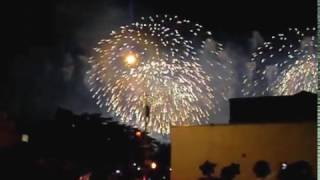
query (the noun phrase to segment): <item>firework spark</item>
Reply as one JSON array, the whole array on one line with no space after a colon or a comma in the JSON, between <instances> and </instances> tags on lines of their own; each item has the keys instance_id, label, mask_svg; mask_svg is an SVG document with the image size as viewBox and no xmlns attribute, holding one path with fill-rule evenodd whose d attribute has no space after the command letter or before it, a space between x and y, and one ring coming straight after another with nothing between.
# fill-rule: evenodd
<instances>
[{"instance_id":1,"label":"firework spark","mask_svg":"<svg viewBox=\"0 0 320 180\"><path fill-rule=\"evenodd\" d=\"M189 125L206 123L210 114L216 110L215 93L211 85L214 83L206 71L203 65L208 65L214 69L218 66L223 66L224 62L218 62L217 58L222 50L222 45L212 40L210 31L205 31L202 25L192 23L186 19L181 19L177 16L172 17L167 15L162 16L156 15L157 16L144 18L143 16L140 21L120 27L119 31L111 31L110 38L101 40L95 49L95 54L90 60L91 68L88 72L89 82L93 96L97 101L97 105L109 112L113 112L120 122L142 129L147 127L149 132L153 133L168 134L170 125ZM208 41L214 42L214 48L207 49ZM210 56L204 60L199 56L209 52ZM221 77L223 80L230 79L230 77ZM148 106L148 112L145 111Z\"/></svg>"},{"instance_id":2,"label":"firework spark","mask_svg":"<svg viewBox=\"0 0 320 180\"><path fill-rule=\"evenodd\" d=\"M273 95L292 95L301 91L316 92L317 86L317 74L316 47L315 28L307 28L302 31L296 28L289 28L289 31L287 35L282 33L277 34L276 36L272 36L270 41L264 42L263 46L258 47L256 51L252 55L250 64L254 67L253 76L250 80L249 76L245 75L243 81L244 87L241 92L246 96Z\"/></svg>"},{"instance_id":3,"label":"firework spark","mask_svg":"<svg viewBox=\"0 0 320 180\"><path fill-rule=\"evenodd\" d=\"M290 68L286 69L277 80L274 84L276 85L272 88L271 87L272 93L273 91L275 95L292 95L303 90L315 93L317 89L317 72L317 64L315 60L315 58L309 57L309 58L301 60L297 60L294 65L290 66Z\"/></svg>"}]
</instances>

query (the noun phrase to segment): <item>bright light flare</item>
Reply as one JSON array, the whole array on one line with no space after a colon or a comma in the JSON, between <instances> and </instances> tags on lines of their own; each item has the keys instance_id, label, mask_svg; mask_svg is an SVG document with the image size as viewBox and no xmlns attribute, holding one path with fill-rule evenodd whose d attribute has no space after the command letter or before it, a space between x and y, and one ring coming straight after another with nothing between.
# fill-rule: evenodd
<instances>
[{"instance_id":1,"label":"bright light flare","mask_svg":"<svg viewBox=\"0 0 320 180\"><path fill-rule=\"evenodd\" d=\"M125 58L125 60L128 65L132 65L136 64L137 60L137 59L134 55L130 54L131 55L127 55Z\"/></svg>"}]
</instances>

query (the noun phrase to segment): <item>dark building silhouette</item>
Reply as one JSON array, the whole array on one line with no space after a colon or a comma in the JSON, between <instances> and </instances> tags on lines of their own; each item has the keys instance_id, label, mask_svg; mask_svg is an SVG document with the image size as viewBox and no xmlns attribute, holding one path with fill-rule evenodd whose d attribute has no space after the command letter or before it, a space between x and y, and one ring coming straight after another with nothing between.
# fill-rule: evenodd
<instances>
[{"instance_id":1,"label":"dark building silhouette","mask_svg":"<svg viewBox=\"0 0 320 180\"><path fill-rule=\"evenodd\" d=\"M303 91L291 96L270 96L247 98L238 98L230 99L230 123L252 123L279 122L288 122L311 121L316 121L316 116L317 96L318 95Z\"/></svg>"}]
</instances>

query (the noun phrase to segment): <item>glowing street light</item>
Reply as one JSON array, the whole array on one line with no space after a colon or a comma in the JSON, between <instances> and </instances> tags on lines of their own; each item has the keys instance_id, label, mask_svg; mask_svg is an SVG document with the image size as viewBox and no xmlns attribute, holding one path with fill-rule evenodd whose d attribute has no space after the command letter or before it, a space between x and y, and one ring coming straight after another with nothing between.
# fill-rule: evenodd
<instances>
[{"instance_id":1,"label":"glowing street light","mask_svg":"<svg viewBox=\"0 0 320 180\"><path fill-rule=\"evenodd\" d=\"M27 134L22 134L21 139L22 142L28 143L29 141L29 135Z\"/></svg>"},{"instance_id":2,"label":"glowing street light","mask_svg":"<svg viewBox=\"0 0 320 180\"><path fill-rule=\"evenodd\" d=\"M134 161L133 166L137 166L137 165Z\"/></svg>"},{"instance_id":3,"label":"glowing street light","mask_svg":"<svg viewBox=\"0 0 320 180\"><path fill-rule=\"evenodd\" d=\"M135 135L138 137L141 137L142 133L141 131L136 131Z\"/></svg>"},{"instance_id":4,"label":"glowing street light","mask_svg":"<svg viewBox=\"0 0 320 180\"><path fill-rule=\"evenodd\" d=\"M152 170L153 169L156 169L157 168L157 164L154 162L152 162L150 166Z\"/></svg>"}]
</instances>

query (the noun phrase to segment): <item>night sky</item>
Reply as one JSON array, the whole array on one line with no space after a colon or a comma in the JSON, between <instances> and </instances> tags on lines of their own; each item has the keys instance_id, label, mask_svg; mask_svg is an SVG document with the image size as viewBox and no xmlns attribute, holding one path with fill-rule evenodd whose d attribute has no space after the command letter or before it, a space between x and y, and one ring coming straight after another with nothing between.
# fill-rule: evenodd
<instances>
[{"instance_id":1,"label":"night sky","mask_svg":"<svg viewBox=\"0 0 320 180\"><path fill-rule=\"evenodd\" d=\"M98 40L107 35L112 29L116 29L120 25L126 24L142 16L147 16L157 14L165 14L178 15L199 23L213 31L217 40L236 47L240 54L249 54L250 44L254 31L258 32L258 36L267 37L285 30L289 27L316 27L316 0L299 1L285 0L257 0L253 1L245 0L240 1L222 0L201 1L153 0L91 0L85 1L81 0L75 1L68 0L30 1L17 1L13 0L8 3L2 4L3 36L2 44L4 48L0 68L1 73L0 110L7 111L15 118L25 120L41 120L50 118L58 106L68 108L78 113L99 111L91 97L85 82L84 74L87 69L86 57L90 56L91 49Z\"/></svg>"}]
</instances>

